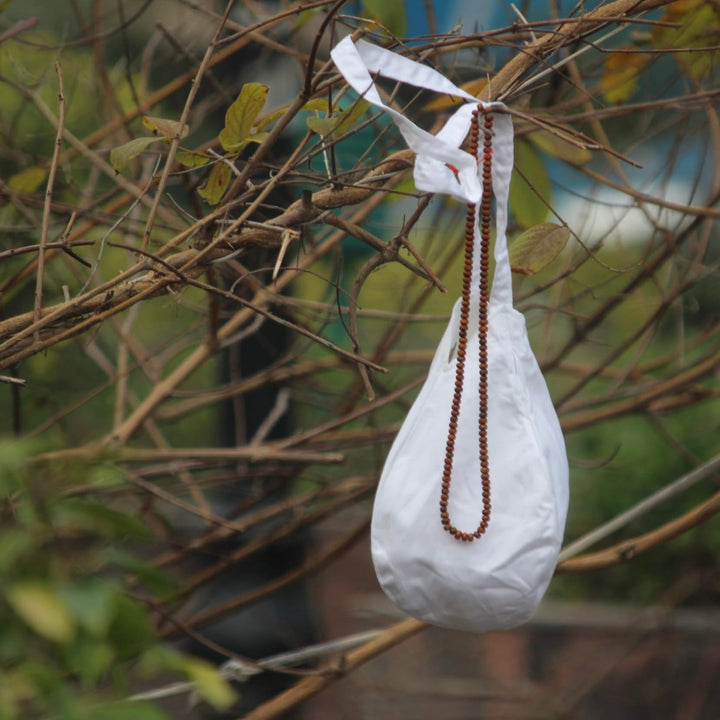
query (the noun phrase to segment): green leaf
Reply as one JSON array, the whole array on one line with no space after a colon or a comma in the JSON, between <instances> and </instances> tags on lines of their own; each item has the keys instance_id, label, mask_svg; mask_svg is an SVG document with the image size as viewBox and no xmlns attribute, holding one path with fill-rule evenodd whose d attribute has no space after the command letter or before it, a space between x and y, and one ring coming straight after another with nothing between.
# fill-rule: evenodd
<instances>
[{"instance_id":1,"label":"green leaf","mask_svg":"<svg viewBox=\"0 0 720 720\"><path fill-rule=\"evenodd\" d=\"M52 506L53 519L57 526L70 530L89 532L111 540L146 540L149 536L149 531L145 523L135 515L117 510L99 502L92 500L78 497L59 500Z\"/></svg>"},{"instance_id":2,"label":"green leaf","mask_svg":"<svg viewBox=\"0 0 720 720\"><path fill-rule=\"evenodd\" d=\"M309 22L318 15L323 12L323 8L318 7L308 10L301 11L297 16L297 19L291 31L295 33L302 29Z\"/></svg>"},{"instance_id":3,"label":"green leaf","mask_svg":"<svg viewBox=\"0 0 720 720\"><path fill-rule=\"evenodd\" d=\"M259 114L264 106L269 88L265 85L258 83L247 83L242 88L237 98L228 109L225 116L225 126L218 136L222 147L227 151L239 151L249 141L252 129Z\"/></svg>"},{"instance_id":4,"label":"green leaf","mask_svg":"<svg viewBox=\"0 0 720 720\"><path fill-rule=\"evenodd\" d=\"M210 204L215 205L219 202L225 193L230 183L232 176L232 170L225 162L217 162L212 168L208 177L204 184L198 190L198 194Z\"/></svg>"},{"instance_id":5,"label":"green leaf","mask_svg":"<svg viewBox=\"0 0 720 720\"><path fill-rule=\"evenodd\" d=\"M20 705L31 701L36 697L38 692L36 686L26 674L22 665L10 670L7 665L0 674L0 719L5 720L13 720L21 716L14 711Z\"/></svg>"},{"instance_id":6,"label":"green leaf","mask_svg":"<svg viewBox=\"0 0 720 720\"><path fill-rule=\"evenodd\" d=\"M60 643L68 643L74 638L76 628L74 618L55 590L50 586L44 583L32 581L15 584L9 591L7 597L10 604L18 615L38 634L50 640Z\"/></svg>"},{"instance_id":7,"label":"green leaf","mask_svg":"<svg viewBox=\"0 0 720 720\"><path fill-rule=\"evenodd\" d=\"M109 564L118 567L126 573L130 573L135 576L133 579L155 595L168 595L177 591L177 584L166 571L154 566L147 561L129 552L123 551L116 546L106 551L105 556Z\"/></svg>"},{"instance_id":8,"label":"green leaf","mask_svg":"<svg viewBox=\"0 0 720 720\"><path fill-rule=\"evenodd\" d=\"M165 644L157 644L150 647L139 657L137 667L141 678L150 678L160 674L164 674L170 671L174 673L178 672L181 667L184 656L180 651Z\"/></svg>"},{"instance_id":9,"label":"green leaf","mask_svg":"<svg viewBox=\"0 0 720 720\"><path fill-rule=\"evenodd\" d=\"M86 688L90 688L95 686L108 675L116 659L113 649L108 645L87 636L82 636L65 649L66 660L70 670L80 677Z\"/></svg>"},{"instance_id":10,"label":"green leaf","mask_svg":"<svg viewBox=\"0 0 720 720\"><path fill-rule=\"evenodd\" d=\"M62 591L62 597L66 606L74 617L78 625L97 637L103 637L107 633L115 614L118 590L107 583L99 580L89 580L81 584L77 583L69 586Z\"/></svg>"},{"instance_id":11,"label":"green leaf","mask_svg":"<svg viewBox=\"0 0 720 720\"><path fill-rule=\"evenodd\" d=\"M217 710L227 710L237 699L237 695L228 681L226 681L214 666L207 662L196 658L184 657L182 661L181 668L190 680L195 683L196 689L200 696Z\"/></svg>"},{"instance_id":12,"label":"green leaf","mask_svg":"<svg viewBox=\"0 0 720 720\"><path fill-rule=\"evenodd\" d=\"M154 704L147 702L139 702L124 701L120 702L108 703L97 706L96 717L105 720L169 720L169 716Z\"/></svg>"},{"instance_id":13,"label":"green leaf","mask_svg":"<svg viewBox=\"0 0 720 720\"><path fill-rule=\"evenodd\" d=\"M406 34L407 24L405 7L405 3L391 0L363 0L364 14L376 20L397 37L401 37Z\"/></svg>"},{"instance_id":14,"label":"green leaf","mask_svg":"<svg viewBox=\"0 0 720 720\"><path fill-rule=\"evenodd\" d=\"M552 188L550 178L541 157L531 145L523 140L517 140L515 148L515 169L512 174L509 195L509 204L517 222L524 227L529 227L544 221L548 213L548 207L552 198Z\"/></svg>"},{"instance_id":15,"label":"green leaf","mask_svg":"<svg viewBox=\"0 0 720 720\"><path fill-rule=\"evenodd\" d=\"M26 529L14 528L3 529L3 531L0 535L0 573L4 574L12 571L28 557L34 551L36 539L33 534Z\"/></svg>"},{"instance_id":16,"label":"green leaf","mask_svg":"<svg viewBox=\"0 0 720 720\"><path fill-rule=\"evenodd\" d=\"M152 144L162 139L157 137L141 137L133 139L122 145L112 149L110 155L110 162L117 173L121 172L128 164L133 159L141 154Z\"/></svg>"},{"instance_id":17,"label":"green leaf","mask_svg":"<svg viewBox=\"0 0 720 720\"><path fill-rule=\"evenodd\" d=\"M570 236L569 228L552 223L542 223L527 229L509 245L509 254L511 267L514 272L527 275L535 274L550 264L565 247Z\"/></svg>"},{"instance_id":18,"label":"green leaf","mask_svg":"<svg viewBox=\"0 0 720 720\"><path fill-rule=\"evenodd\" d=\"M369 106L368 102L360 99L348 108L333 117L320 118L316 117L309 117L307 120L307 125L310 130L325 137L331 134L339 137L349 130L364 114Z\"/></svg>"},{"instance_id":19,"label":"green leaf","mask_svg":"<svg viewBox=\"0 0 720 720\"><path fill-rule=\"evenodd\" d=\"M37 191L47 177L48 170L45 168L34 166L21 171L11 176L7 182L8 188L15 193L29 195Z\"/></svg>"},{"instance_id":20,"label":"green leaf","mask_svg":"<svg viewBox=\"0 0 720 720\"><path fill-rule=\"evenodd\" d=\"M115 599L115 614L108 633L108 638L121 660L134 659L156 642L155 631L148 615L140 605L128 597L118 594Z\"/></svg>"},{"instance_id":21,"label":"green leaf","mask_svg":"<svg viewBox=\"0 0 720 720\"><path fill-rule=\"evenodd\" d=\"M24 482L20 473L27 467L33 449L33 443L23 440L5 438L0 438L0 493L8 494L23 488Z\"/></svg>"},{"instance_id":22,"label":"green leaf","mask_svg":"<svg viewBox=\"0 0 720 720\"><path fill-rule=\"evenodd\" d=\"M183 150L179 150L176 154L176 161L186 167L193 168L202 167L212 160L210 157L201 152Z\"/></svg>"},{"instance_id":23,"label":"green leaf","mask_svg":"<svg viewBox=\"0 0 720 720\"><path fill-rule=\"evenodd\" d=\"M174 120L148 116L143 116L142 120L143 126L160 139L171 140L178 136L181 139L187 136L189 132L189 126Z\"/></svg>"},{"instance_id":24,"label":"green leaf","mask_svg":"<svg viewBox=\"0 0 720 720\"><path fill-rule=\"evenodd\" d=\"M580 147L576 144L567 140L562 137L562 130L558 128L558 133L552 132L545 130L537 130L532 132L527 135L527 139L539 149L554 157L576 166L586 164L592 160L592 154L588 149ZM568 136L572 136L568 130Z\"/></svg>"},{"instance_id":25,"label":"green leaf","mask_svg":"<svg viewBox=\"0 0 720 720\"><path fill-rule=\"evenodd\" d=\"M418 192L412 173L408 173L406 178L394 185L393 192L388 195L387 201L393 203L407 199L403 194L417 194Z\"/></svg>"},{"instance_id":26,"label":"green leaf","mask_svg":"<svg viewBox=\"0 0 720 720\"><path fill-rule=\"evenodd\" d=\"M101 464L92 464L83 477L84 484L90 485L94 488L106 488L117 487L121 485L125 482L125 476L117 467L108 463Z\"/></svg>"}]
</instances>

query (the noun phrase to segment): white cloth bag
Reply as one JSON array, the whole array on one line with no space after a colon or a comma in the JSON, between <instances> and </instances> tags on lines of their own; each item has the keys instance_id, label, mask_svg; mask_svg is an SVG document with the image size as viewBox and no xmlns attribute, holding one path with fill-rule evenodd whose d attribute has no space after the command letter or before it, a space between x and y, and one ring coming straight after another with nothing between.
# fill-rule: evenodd
<instances>
[{"instance_id":1,"label":"white cloth bag","mask_svg":"<svg viewBox=\"0 0 720 720\"><path fill-rule=\"evenodd\" d=\"M492 183L496 204L495 272L488 310L488 446L492 512L486 532L473 542L461 542L443 528L440 517L441 481L455 379L455 347L459 331L460 300L455 306L423 386L397 436L387 458L376 495L371 526L372 554L377 577L386 594L402 609L420 620L450 628L480 632L513 627L528 620L534 613L552 577L562 540L568 503L568 465L562 433L548 390L529 344L523 316L513 308L511 276L506 239L508 192L513 159L513 134L510 116L496 111L492 139ZM336 46L331 55L340 72L363 98L390 113L410 147L416 152L415 183L420 190L450 194L467 203L479 203L482 192L477 159L459 148L468 132L477 100L460 89L435 70L368 43L347 38ZM455 448L449 508L455 526L472 534L478 526L483 506L478 446L479 372L478 312L480 243L476 241L464 385ZM436 137L427 133L381 101L370 73L465 99ZM493 103L483 107L502 111L504 105Z\"/></svg>"}]
</instances>

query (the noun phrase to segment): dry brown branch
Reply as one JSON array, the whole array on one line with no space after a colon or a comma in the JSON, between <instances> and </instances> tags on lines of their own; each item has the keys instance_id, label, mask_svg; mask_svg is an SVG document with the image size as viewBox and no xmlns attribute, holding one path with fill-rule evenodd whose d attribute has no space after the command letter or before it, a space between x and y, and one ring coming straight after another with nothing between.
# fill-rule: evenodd
<instances>
[{"instance_id":1,"label":"dry brown branch","mask_svg":"<svg viewBox=\"0 0 720 720\"><path fill-rule=\"evenodd\" d=\"M493 76L492 81L481 95L483 100L504 99L511 97L513 88L526 72L541 63L543 59L557 50L571 44L581 37L598 31L611 23L615 24L626 15L639 14L668 4L668 0L617 0L601 6L574 19L566 19L551 32L522 47L522 51Z\"/></svg>"},{"instance_id":2,"label":"dry brown branch","mask_svg":"<svg viewBox=\"0 0 720 720\"><path fill-rule=\"evenodd\" d=\"M337 541L329 545L298 567L263 586L199 613L183 621L183 625L194 629L200 628L225 617L267 597L278 590L309 576L325 568L335 560L346 552L363 536L367 533L370 523L369 517L365 518ZM162 633L167 640L179 636L177 629L173 627Z\"/></svg>"},{"instance_id":3,"label":"dry brown branch","mask_svg":"<svg viewBox=\"0 0 720 720\"><path fill-rule=\"evenodd\" d=\"M268 720L279 717L294 707L316 694L370 660L406 640L427 627L425 624L413 618L409 618L395 624L376 638L358 648L342 656L335 662L325 668L326 673L304 679L288 690L262 705L255 710L245 715L242 720Z\"/></svg>"},{"instance_id":4,"label":"dry brown branch","mask_svg":"<svg viewBox=\"0 0 720 720\"><path fill-rule=\"evenodd\" d=\"M659 527L645 534L625 540L610 547L594 553L588 553L566 560L559 564L556 573L563 574L589 572L607 568L622 563L630 561L639 555L657 547L694 528L716 515L720 510L720 491L690 511Z\"/></svg>"},{"instance_id":5,"label":"dry brown branch","mask_svg":"<svg viewBox=\"0 0 720 720\"><path fill-rule=\"evenodd\" d=\"M151 257L163 263L153 270L148 263L138 264L114 280L68 302L45 308L39 321L34 321L33 313L20 314L0 324L0 368L12 367L22 360L57 343L70 338L136 303L164 292L170 287L176 288L188 279L199 277L210 265L237 250L258 245L265 247L275 247L280 245L280 234L261 229L240 228L236 231L223 233L212 251L207 247L200 250L185 250L163 259L163 247ZM296 202L267 225L282 227L297 227L312 222L327 210L361 203L367 200L386 180L385 176L407 168L412 154L404 150L379 165L354 186L338 190L330 188L314 192L310 208L302 201ZM31 336L52 324L63 324L58 328L49 328L43 333L41 342L32 344ZM183 233L180 239L185 239L208 223L207 218ZM293 277L292 273L283 281L277 283L280 289ZM17 350L18 346L25 346L24 350ZM146 274L131 279L142 272Z\"/></svg>"}]
</instances>

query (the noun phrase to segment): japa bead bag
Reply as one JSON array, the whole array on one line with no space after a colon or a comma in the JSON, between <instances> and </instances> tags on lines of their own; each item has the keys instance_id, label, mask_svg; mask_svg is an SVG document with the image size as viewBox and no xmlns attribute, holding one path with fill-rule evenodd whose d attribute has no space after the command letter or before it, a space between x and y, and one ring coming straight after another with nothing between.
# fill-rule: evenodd
<instances>
[{"instance_id":1,"label":"japa bead bag","mask_svg":"<svg viewBox=\"0 0 720 720\"><path fill-rule=\"evenodd\" d=\"M466 254L462 296L456 303L422 389L411 408L389 452L375 498L371 530L372 555L378 580L390 599L413 617L440 626L479 632L513 627L528 620L534 613L553 575L562 540L568 502L568 465L562 433L548 390L529 344L523 316L513 308L511 275L506 239L508 192L513 159L512 121L501 103L481 104L435 70L361 40L345 39L332 50L333 61L349 83L364 99L390 113L416 157L414 176L418 190L449 194L467 204ZM465 100L435 137L423 130L381 100L370 73ZM488 252L493 197L495 201L495 273L488 297ZM470 153L459 148L469 133Z\"/></svg>"}]
</instances>

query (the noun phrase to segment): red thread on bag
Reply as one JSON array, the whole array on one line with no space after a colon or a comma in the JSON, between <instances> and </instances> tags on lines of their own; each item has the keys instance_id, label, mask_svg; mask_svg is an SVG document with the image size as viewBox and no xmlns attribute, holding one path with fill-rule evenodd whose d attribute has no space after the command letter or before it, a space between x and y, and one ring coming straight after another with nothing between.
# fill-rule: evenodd
<instances>
[{"instance_id":1,"label":"red thread on bag","mask_svg":"<svg viewBox=\"0 0 720 720\"><path fill-rule=\"evenodd\" d=\"M456 436L462 398L470 308L470 295L473 264L476 207L471 203L467 205L465 229L465 253L458 339L456 353L456 374L441 485L440 516L443 528L457 539L467 543L479 538L486 532L491 517L491 492L487 436L488 402L488 365L487 358L489 249L491 226L492 194L492 137L493 117L491 111L479 106L473 112L469 148L471 154L478 160L479 134L478 116L481 109L484 115L484 138L482 162L482 199L480 209L480 289L478 333L479 339L479 401L478 434L483 506L480 523L475 531L471 533L461 531L452 523L448 509Z\"/></svg>"}]
</instances>

